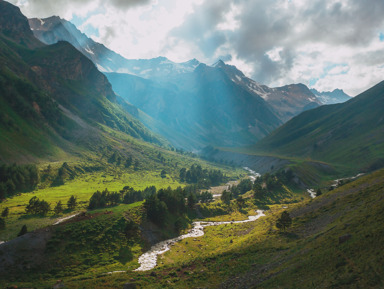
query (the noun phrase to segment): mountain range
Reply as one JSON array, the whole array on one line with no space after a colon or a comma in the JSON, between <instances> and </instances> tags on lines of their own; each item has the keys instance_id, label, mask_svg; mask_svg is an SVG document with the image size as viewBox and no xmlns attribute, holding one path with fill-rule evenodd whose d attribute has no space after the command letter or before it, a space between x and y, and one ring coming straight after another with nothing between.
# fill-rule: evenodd
<instances>
[{"instance_id":1,"label":"mountain range","mask_svg":"<svg viewBox=\"0 0 384 289\"><path fill-rule=\"evenodd\" d=\"M171 142L173 146L194 150L210 145L217 147L230 147L251 146L260 139L254 150L265 153L286 156L303 156L338 164L353 164L353 160L345 163L346 154L354 155L356 162L362 159L364 148L351 138L349 142L354 143L354 152L337 150L342 145L336 140L351 131L352 137L357 137L360 131L351 128L353 123L365 128L376 116L375 112L364 118L358 108L363 103L369 103L363 95L352 99L341 90L321 93L302 84L294 84L273 88L260 84L246 76L234 66L226 64L220 60L212 65L207 65L194 59L184 63L175 63L163 57L144 60L128 60L89 38L68 21L55 16L44 19L18 19L18 24L10 25L11 19L2 24L4 44L17 43L24 49L10 49L30 72L24 78L36 85L40 94L47 90L53 95L45 96L57 105L55 116L64 118L54 123L47 122L50 133L73 143L89 142L81 133L85 123L97 131L99 123L141 139L163 145L165 141L150 131L155 132ZM376 133L366 128L368 142L380 142ZM42 115L44 105L30 100L30 105ZM376 157L375 153L360 162L369 167ZM345 104L326 106L321 104L348 100ZM325 119L332 119L326 121L327 126L320 126L319 122ZM102 68L106 77L95 68ZM2 118L5 123L8 117L3 113ZM331 145L333 154L326 153ZM11 43L6 37L12 33ZM33 35L39 38L44 44L35 39ZM333 112L338 107L342 112ZM320 130L319 125L323 134L314 133ZM125 69L131 73L121 73ZM69 43L76 47L78 53ZM374 106L369 108L376 111Z\"/></svg>"},{"instance_id":2,"label":"mountain range","mask_svg":"<svg viewBox=\"0 0 384 289\"><path fill-rule=\"evenodd\" d=\"M276 88L270 88L266 85L262 85L247 77L234 66L227 65L221 60L211 66L206 65L195 59L182 63L175 63L164 57L149 59L129 60L110 50L103 45L95 42L82 33L71 23L58 17L54 16L46 19L29 19L30 26L35 36L46 44L53 44L59 41L68 41L81 52L96 64L99 70L106 74L113 87L114 91L141 110L145 114L139 114L139 118L147 127L169 139L174 146L190 150L199 149L207 145L224 146L237 146L250 145L265 136L280 125L301 112L323 104L304 84L294 84ZM236 94L240 101L236 99L229 99Z\"/></svg>"},{"instance_id":3,"label":"mountain range","mask_svg":"<svg viewBox=\"0 0 384 289\"><path fill-rule=\"evenodd\" d=\"M384 81L351 99L341 90L321 93L300 83L271 88L252 80L235 67L220 60L210 66L195 59L182 63L175 63L163 57L143 60L129 60L90 39L69 22L57 17L28 20L15 5L0 1L0 288L9 288L260 288L384 288L383 222L384 154ZM201 149L201 156L190 152Z\"/></svg>"},{"instance_id":4,"label":"mountain range","mask_svg":"<svg viewBox=\"0 0 384 289\"><path fill-rule=\"evenodd\" d=\"M330 91L320 92L315 89L310 89L313 94L319 99L322 104L331 104L342 103L347 101L351 99L352 98L343 91L344 90L337 89Z\"/></svg>"}]
</instances>

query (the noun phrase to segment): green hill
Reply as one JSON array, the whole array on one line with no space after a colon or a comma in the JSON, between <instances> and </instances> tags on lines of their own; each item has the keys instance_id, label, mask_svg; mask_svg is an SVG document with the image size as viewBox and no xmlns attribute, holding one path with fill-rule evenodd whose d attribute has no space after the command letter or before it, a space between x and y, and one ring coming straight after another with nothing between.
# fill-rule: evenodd
<instances>
[{"instance_id":1,"label":"green hill","mask_svg":"<svg viewBox=\"0 0 384 289\"><path fill-rule=\"evenodd\" d=\"M256 144L252 151L263 153L323 161L341 167L351 168L355 171L374 169L384 164L384 120L383 116L384 106L384 81L345 103L332 105L327 105L302 113L273 132L268 136Z\"/></svg>"}]
</instances>

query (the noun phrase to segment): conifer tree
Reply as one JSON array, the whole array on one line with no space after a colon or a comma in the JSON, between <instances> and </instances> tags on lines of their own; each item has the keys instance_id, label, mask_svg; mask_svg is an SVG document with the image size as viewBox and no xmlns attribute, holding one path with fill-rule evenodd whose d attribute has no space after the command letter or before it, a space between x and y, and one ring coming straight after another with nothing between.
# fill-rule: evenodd
<instances>
[{"instance_id":1,"label":"conifer tree","mask_svg":"<svg viewBox=\"0 0 384 289\"><path fill-rule=\"evenodd\" d=\"M277 220L276 225L277 228L284 231L285 233L286 229L286 228L290 227L292 223L292 219L287 211L283 211L283 212L280 218Z\"/></svg>"}]
</instances>

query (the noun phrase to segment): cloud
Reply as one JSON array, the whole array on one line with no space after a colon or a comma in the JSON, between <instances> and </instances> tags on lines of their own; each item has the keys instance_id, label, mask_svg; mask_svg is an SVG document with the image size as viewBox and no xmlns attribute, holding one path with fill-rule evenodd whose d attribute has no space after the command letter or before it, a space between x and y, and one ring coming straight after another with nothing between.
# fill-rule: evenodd
<instances>
[{"instance_id":1,"label":"cloud","mask_svg":"<svg viewBox=\"0 0 384 289\"><path fill-rule=\"evenodd\" d=\"M112 5L113 6L122 9L129 9L133 7L142 6L144 6L151 3L153 1L151 0L110 0L110 2Z\"/></svg>"},{"instance_id":2,"label":"cloud","mask_svg":"<svg viewBox=\"0 0 384 289\"><path fill-rule=\"evenodd\" d=\"M379 39L384 29L384 1L378 0L361 1L357 0L332 0L328 1L316 0L312 1L296 0L289 1L249 0L238 1L234 0L224 1L211 0L205 2L178 27L168 34L185 43L197 44L201 54L208 58L214 58L222 55L231 54L238 64L245 63L250 76L259 82L274 86L295 82L311 83L321 89L341 87L353 95L383 79L383 56L384 43ZM331 71L329 76L326 68L330 65L350 67L350 70ZM368 74L362 78L358 71L363 71ZM236 14L230 15L232 8L236 6ZM226 25L221 23L227 19L231 19ZM382 72L374 75L370 71Z\"/></svg>"},{"instance_id":3,"label":"cloud","mask_svg":"<svg viewBox=\"0 0 384 289\"><path fill-rule=\"evenodd\" d=\"M211 64L223 57L257 81L272 86L284 85L291 82L309 84L320 90L341 88L353 95L379 82L384 74L384 16L384 0L311 0L185 0L181 1L169 0L112 0L108 1L94 0L11 0L12 3L17 4L28 17L47 17L53 15L58 15L69 20L75 16L82 18L81 29L92 34L93 38L129 58L148 58L163 55L175 61L185 61L192 58Z\"/></svg>"}]
</instances>

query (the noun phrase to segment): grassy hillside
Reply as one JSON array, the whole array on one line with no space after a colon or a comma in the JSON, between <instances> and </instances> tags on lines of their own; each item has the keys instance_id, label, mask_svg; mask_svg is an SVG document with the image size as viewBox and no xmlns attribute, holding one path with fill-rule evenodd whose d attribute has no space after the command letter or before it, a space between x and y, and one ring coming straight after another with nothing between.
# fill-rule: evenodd
<instances>
[{"instance_id":1,"label":"grassy hillside","mask_svg":"<svg viewBox=\"0 0 384 289\"><path fill-rule=\"evenodd\" d=\"M133 244L125 262L119 257L124 257L121 240L128 237L116 235L89 249L86 238L94 234L103 239L108 235L107 224L113 230L127 221L119 220L119 211L131 212L126 216L135 216L138 207L117 207L108 215L102 214L94 220L80 221L61 226L54 230L55 237L51 239L49 249L51 253L63 262L58 250L65 244L78 244L78 249L69 250L69 259L81 263L60 271L51 270L44 280L36 280L34 271L17 279L9 278L1 284L16 284L20 286L39 286L43 288L52 286L56 280L52 276L63 277L64 284L70 288L122 288L124 283L135 283L142 288L193 288L197 287L216 288L382 288L384 284L382 265L384 257L381 246L384 240L384 231L380 225L383 221L382 212L384 208L382 197L384 186L384 169L368 175L328 192L312 200L306 199L303 202L271 205L265 216L255 222L206 227L204 237L184 239L159 258L159 264L155 269L145 272L137 272L131 271L138 266L136 261L140 251L140 239L130 239ZM211 217L206 220L242 220L256 208L248 198L243 210L238 211L234 202L221 213L226 215ZM284 210L288 211L293 220L292 226L284 232L276 228L276 221ZM109 275L101 274L107 270L122 270L126 272ZM76 235L66 235L57 239L63 232L80 232ZM219 204L212 204L210 208L217 210ZM125 235L131 238L136 238L133 230L131 235ZM103 245L103 253L95 252ZM247 193L244 197L252 197Z\"/></svg>"},{"instance_id":2,"label":"grassy hillside","mask_svg":"<svg viewBox=\"0 0 384 289\"><path fill-rule=\"evenodd\" d=\"M384 109L384 81L345 103L341 104L323 106L303 113L282 126L258 143L253 149L254 151L291 157L308 158L327 162L337 166L352 168L356 171L374 169L383 165L384 155L384 119L382 113Z\"/></svg>"},{"instance_id":3,"label":"grassy hillside","mask_svg":"<svg viewBox=\"0 0 384 289\"><path fill-rule=\"evenodd\" d=\"M380 171L325 194L311 201L288 205L288 211L293 218L293 226L284 233L277 230L275 223L282 211L282 206L272 206L266 217L256 222L229 226L207 227L204 237L194 240L185 240L179 243L160 260L164 263L154 270L155 274L147 273L138 274L128 273L128 278L132 277L146 288L160 288L164 286L171 286L175 288L197 287L216 288L331 288L380 288L384 285L382 263L384 256L381 247L384 237L384 232L380 226L383 220L381 212L384 207L382 196L384 185L383 181L384 171ZM99 280L85 281L80 284L94 284L95 288L102 282L118 284L119 278L126 278L123 274L116 277L106 277Z\"/></svg>"}]
</instances>

